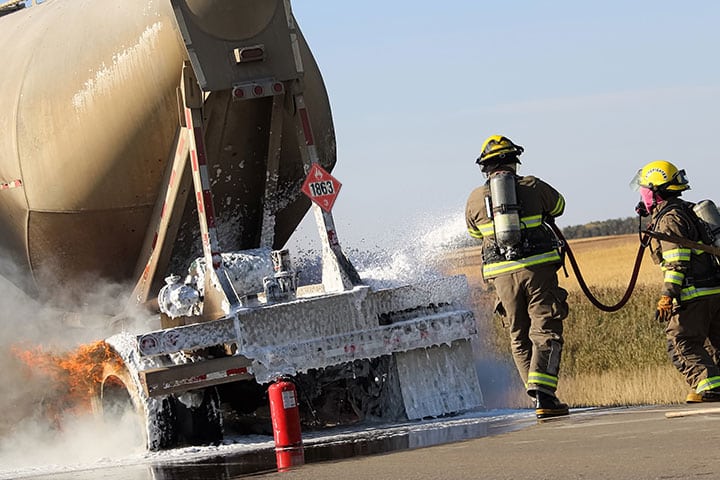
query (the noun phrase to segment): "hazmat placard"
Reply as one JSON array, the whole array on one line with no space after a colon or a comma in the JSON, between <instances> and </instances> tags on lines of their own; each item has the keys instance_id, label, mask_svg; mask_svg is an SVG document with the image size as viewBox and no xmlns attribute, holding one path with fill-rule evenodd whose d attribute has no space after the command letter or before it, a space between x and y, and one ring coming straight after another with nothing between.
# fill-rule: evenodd
<instances>
[{"instance_id":1,"label":"hazmat placard","mask_svg":"<svg viewBox=\"0 0 720 480\"><path fill-rule=\"evenodd\" d=\"M338 193L341 187L341 183L318 164L314 163L310 169L303 185L302 190L308 197L325 211L330 212L336 199Z\"/></svg>"}]
</instances>

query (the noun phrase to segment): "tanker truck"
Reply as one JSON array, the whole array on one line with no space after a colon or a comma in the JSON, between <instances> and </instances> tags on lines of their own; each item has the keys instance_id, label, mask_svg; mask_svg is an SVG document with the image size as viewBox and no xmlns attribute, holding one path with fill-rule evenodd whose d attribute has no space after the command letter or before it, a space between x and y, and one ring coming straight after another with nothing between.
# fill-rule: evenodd
<instances>
[{"instance_id":1,"label":"tanker truck","mask_svg":"<svg viewBox=\"0 0 720 480\"><path fill-rule=\"evenodd\" d=\"M103 339L120 361L104 365L93 399L98 413L126 404L133 407L149 450L219 441L230 418L262 419L269 385L281 379L295 384L304 427L320 427L345 421L419 419L466 411L482 406L482 394L473 362L472 341L478 335L473 314L467 306L468 287L464 276L442 277L411 284L377 287L365 283L341 247L331 208L340 183L331 175L337 156L331 109L320 71L292 12L289 0L25 0L0 4L0 165L0 251L19 288L50 303L59 286L80 303L93 282L110 281L127 285L127 295L117 299L111 322L141 312L157 320L157 327L137 332L122 328ZM302 285L286 245L302 220L311 210L320 237L321 281Z\"/></svg>"}]
</instances>

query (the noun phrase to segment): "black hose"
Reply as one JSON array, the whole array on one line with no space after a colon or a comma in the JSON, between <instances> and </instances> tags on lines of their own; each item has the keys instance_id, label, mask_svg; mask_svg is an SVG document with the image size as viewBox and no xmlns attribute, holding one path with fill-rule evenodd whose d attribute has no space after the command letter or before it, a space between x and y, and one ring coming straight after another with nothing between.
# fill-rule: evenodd
<instances>
[{"instance_id":1,"label":"black hose","mask_svg":"<svg viewBox=\"0 0 720 480\"><path fill-rule=\"evenodd\" d=\"M599 309L606 312L614 312L620 310L628 301L635 287L641 264L644 250L648 244L649 238L647 234L641 237L640 246L635 261L631 278L628 286L622 299L616 305L605 305L595 298L585 282L573 253L567 241L558 227L553 222L548 222L549 225L563 244L563 249L570 260L571 265L580 286L583 292L593 305Z\"/></svg>"}]
</instances>

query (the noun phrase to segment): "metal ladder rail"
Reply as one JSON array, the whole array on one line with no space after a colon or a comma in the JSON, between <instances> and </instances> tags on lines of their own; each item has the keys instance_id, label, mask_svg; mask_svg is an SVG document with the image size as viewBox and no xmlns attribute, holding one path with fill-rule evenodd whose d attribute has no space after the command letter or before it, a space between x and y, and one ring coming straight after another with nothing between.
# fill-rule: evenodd
<instances>
[{"instance_id":1,"label":"metal ladder rail","mask_svg":"<svg viewBox=\"0 0 720 480\"><path fill-rule=\"evenodd\" d=\"M240 300L223 266L216 225L215 211L207 166L202 115L203 96L191 65L187 61L183 67L183 80L181 84L181 96L183 103L183 112L185 116L185 128L190 132L189 141L190 162L204 258L206 263L204 296L202 318L207 321L232 311L240 305Z\"/></svg>"}]
</instances>

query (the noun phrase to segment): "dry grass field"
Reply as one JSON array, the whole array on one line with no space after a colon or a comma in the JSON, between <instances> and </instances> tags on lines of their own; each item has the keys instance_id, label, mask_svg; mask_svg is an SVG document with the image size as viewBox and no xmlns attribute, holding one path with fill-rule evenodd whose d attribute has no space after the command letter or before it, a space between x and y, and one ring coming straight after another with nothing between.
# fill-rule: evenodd
<instances>
[{"instance_id":1,"label":"dry grass field","mask_svg":"<svg viewBox=\"0 0 720 480\"><path fill-rule=\"evenodd\" d=\"M583 276L588 286L601 287L611 289L618 288L623 293L629 282L640 244L638 235L626 235L612 236L573 240L568 242L581 270ZM644 253L641 267L638 277L638 285L658 285L662 280L662 275L658 267L653 264L646 249ZM570 276L566 279L561 270L560 281L561 285L569 291L580 289L575 273L570 271L569 259L566 264Z\"/></svg>"},{"instance_id":2,"label":"dry grass field","mask_svg":"<svg viewBox=\"0 0 720 480\"><path fill-rule=\"evenodd\" d=\"M663 328L653 317L662 277L660 269L653 264L646 248L635 289L627 305L617 312L606 313L592 305L581 290L568 258L565 263L568 275L559 269L560 284L569 291L570 314L565 323L565 340L558 395L572 406L612 406L646 404L666 404L683 402L690 389L667 359ZM622 298L629 283L640 243L637 234L568 241L587 286L594 296L605 305L614 305ZM512 365L507 330L503 328L499 318L491 313L494 295L480 277L480 251L474 248L455 252L447 256L447 274L466 274L472 291L472 301L481 334L479 351L490 352L507 365ZM512 392L501 397L506 404L493 406L526 407L529 403L519 380L512 384Z\"/></svg>"}]
</instances>

